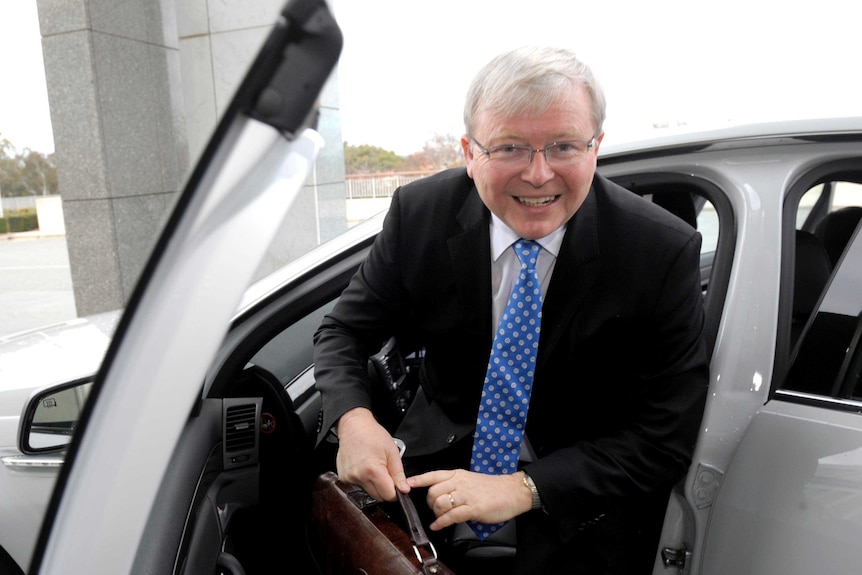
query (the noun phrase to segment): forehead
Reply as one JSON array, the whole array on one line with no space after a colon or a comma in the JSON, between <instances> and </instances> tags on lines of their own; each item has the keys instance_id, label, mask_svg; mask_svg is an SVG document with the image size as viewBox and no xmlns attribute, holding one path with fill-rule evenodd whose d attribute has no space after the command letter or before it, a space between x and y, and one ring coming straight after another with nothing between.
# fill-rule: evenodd
<instances>
[{"instance_id":1,"label":"forehead","mask_svg":"<svg viewBox=\"0 0 862 575\"><path fill-rule=\"evenodd\" d=\"M576 85L547 102L531 101L522 106L513 105L508 108L490 108L480 109L477 115L474 129L476 137L489 139L514 138L523 140L556 138L588 139L595 135L590 98L584 86Z\"/></svg>"}]
</instances>

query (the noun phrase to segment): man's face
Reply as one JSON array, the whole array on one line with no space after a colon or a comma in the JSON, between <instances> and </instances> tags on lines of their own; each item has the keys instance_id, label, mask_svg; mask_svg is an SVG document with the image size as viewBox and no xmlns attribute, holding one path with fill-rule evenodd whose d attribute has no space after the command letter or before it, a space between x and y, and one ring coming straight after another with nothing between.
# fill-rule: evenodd
<instances>
[{"instance_id":1,"label":"man's face","mask_svg":"<svg viewBox=\"0 0 862 575\"><path fill-rule=\"evenodd\" d=\"M461 141L466 160L468 173L475 183L482 201L488 208L521 237L531 239L544 237L567 222L579 208L588 194L596 167L598 144L585 152L584 156L563 167L550 167L542 152L535 152L529 165L522 168L501 168L495 161L491 161L470 138L470 135L486 149L501 145L528 145L535 149L542 148L551 143L573 140L590 140L594 134L589 95L583 85L574 87L555 104L538 114L509 117L490 111L480 112L476 118L474 133L464 136ZM603 134L599 134L596 141L601 142Z\"/></svg>"}]
</instances>

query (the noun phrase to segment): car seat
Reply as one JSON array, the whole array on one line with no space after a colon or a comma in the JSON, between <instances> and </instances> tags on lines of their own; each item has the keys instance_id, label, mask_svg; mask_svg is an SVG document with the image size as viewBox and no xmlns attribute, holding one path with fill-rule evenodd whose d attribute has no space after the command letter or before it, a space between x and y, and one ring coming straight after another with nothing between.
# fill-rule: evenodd
<instances>
[{"instance_id":1,"label":"car seat","mask_svg":"<svg viewBox=\"0 0 862 575\"><path fill-rule=\"evenodd\" d=\"M828 253L832 267L836 265L857 226L862 218L862 207L856 206L850 206L833 211L827 215L815 226L814 233L820 240Z\"/></svg>"},{"instance_id":2,"label":"car seat","mask_svg":"<svg viewBox=\"0 0 862 575\"><path fill-rule=\"evenodd\" d=\"M791 345L795 344L801 332L815 308L822 292L826 285L833 267L826 249L820 239L812 233L796 229L795 250L794 287L793 306L791 329Z\"/></svg>"}]
</instances>

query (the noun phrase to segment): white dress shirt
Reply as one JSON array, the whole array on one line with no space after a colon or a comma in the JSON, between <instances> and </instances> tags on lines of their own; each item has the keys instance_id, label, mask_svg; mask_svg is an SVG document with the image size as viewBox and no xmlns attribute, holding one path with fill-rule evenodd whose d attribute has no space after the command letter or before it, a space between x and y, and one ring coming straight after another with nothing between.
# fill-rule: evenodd
<instances>
[{"instance_id":1,"label":"white dress shirt","mask_svg":"<svg viewBox=\"0 0 862 575\"><path fill-rule=\"evenodd\" d=\"M520 262L512 246L520 237L496 216L492 214L490 230L492 264L491 268L492 290L492 303L493 315L491 329L495 332L520 270ZM537 273L540 279L543 300L548 287L565 232L565 226L562 226L549 235L535 240L542 246L537 263Z\"/></svg>"}]
</instances>

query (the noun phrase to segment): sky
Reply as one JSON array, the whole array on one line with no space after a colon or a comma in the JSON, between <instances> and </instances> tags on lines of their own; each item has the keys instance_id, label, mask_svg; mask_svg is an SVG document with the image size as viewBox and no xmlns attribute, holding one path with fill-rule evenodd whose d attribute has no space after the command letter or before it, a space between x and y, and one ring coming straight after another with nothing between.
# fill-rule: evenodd
<instances>
[{"instance_id":1,"label":"sky","mask_svg":"<svg viewBox=\"0 0 862 575\"><path fill-rule=\"evenodd\" d=\"M2 61L0 68L0 137L8 140L18 149L28 148L49 154L54 151L53 137L47 97L38 18L35 0L0 0L0 54Z\"/></svg>"},{"instance_id":2,"label":"sky","mask_svg":"<svg viewBox=\"0 0 862 575\"><path fill-rule=\"evenodd\" d=\"M372 133L402 154L421 149L421 137L433 132L462 134L463 96L474 73L496 54L525 44L547 44L571 47L593 70L604 87L609 105L604 144L660 135L674 129L709 129L733 124L787 119L862 115L862 45L857 28L862 12L855 1L831 0L800 4L767 0L603 0L588 2L577 0L437 0L425 3L414 0L339 0L335 9L345 35L345 47L339 70L344 139L350 143L360 143Z\"/></svg>"},{"instance_id":3,"label":"sky","mask_svg":"<svg viewBox=\"0 0 862 575\"><path fill-rule=\"evenodd\" d=\"M526 44L550 44L571 47L591 66L606 90L608 105L605 144L667 134L671 131L709 129L735 124L799 118L862 116L862 44L857 31L862 9L847 0L821 0L816 3L797 4L767 0L648 0L530 0L335 0L335 14L345 34L345 47L338 71L343 137L350 144L371 144L406 155L419 150L436 134L461 136L463 96L474 73L497 53ZM35 0L0 0L0 134L19 148L53 151Z\"/></svg>"}]
</instances>

